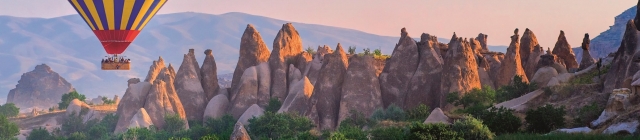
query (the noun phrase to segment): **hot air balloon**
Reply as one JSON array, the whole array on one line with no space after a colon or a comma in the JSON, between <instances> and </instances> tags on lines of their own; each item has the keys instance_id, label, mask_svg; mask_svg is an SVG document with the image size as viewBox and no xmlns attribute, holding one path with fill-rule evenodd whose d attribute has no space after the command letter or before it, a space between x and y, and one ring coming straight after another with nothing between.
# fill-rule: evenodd
<instances>
[{"instance_id":1,"label":"hot air balloon","mask_svg":"<svg viewBox=\"0 0 640 140\"><path fill-rule=\"evenodd\" d=\"M135 39L137 36L146 25L168 0L68 0L82 18L92 30L102 45L108 55L107 58L102 60L102 70L130 70L130 59L120 56Z\"/></svg>"}]
</instances>

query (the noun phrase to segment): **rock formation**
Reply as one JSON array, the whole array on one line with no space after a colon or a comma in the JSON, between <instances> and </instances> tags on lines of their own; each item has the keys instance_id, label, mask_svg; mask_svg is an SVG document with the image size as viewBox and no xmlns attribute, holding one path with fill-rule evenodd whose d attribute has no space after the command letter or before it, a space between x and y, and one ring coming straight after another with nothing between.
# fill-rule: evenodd
<instances>
[{"instance_id":1,"label":"rock formation","mask_svg":"<svg viewBox=\"0 0 640 140\"><path fill-rule=\"evenodd\" d=\"M230 104L227 96L223 94L218 94L211 99L207 105L206 109L205 110L203 118L203 122L210 118L214 119L218 119L223 117L227 112L229 105Z\"/></svg>"},{"instance_id":2,"label":"rock formation","mask_svg":"<svg viewBox=\"0 0 640 140\"><path fill-rule=\"evenodd\" d=\"M405 109L411 109L421 104L424 104L434 108L437 107L443 107L446 102L445 101L446 96L441 93L441 80L443 61L441 57L436 53L435 48L438 44L436 36L432 36L428 34L421 34L421 41L417 44L419 55L419 62L418 66L410 80L406 96L403 101Z\"/></svg>"},{"instance_id":3,"label":"rock formation","mask_svg":"<svg viewBox=\"0 0 640 140\"><path fill-rule=\"evenodd\" d=\"M481 48L482 52L486 52L489 51L487 45L488 35L480 33L475 39L478 40L481 45L482 49Z\"/></svg>"},{"instance_id":4,"label":"rock formation","mask_svg":"<svg viewBox=\"0 0 640 140\"><path fill-rule=\"evenodd\" d=\"M241 122L237 122L235 125L234 130L231 135L230 138L230 140L251 140L251 139L248 133L244 127L244 126Z\"/></svg>"},{"instance_id":5,"label":"rock formation","mask_svg":"<svg viewBox=\"0 0 640 140\"><path fill-rule=\"evenodd\" d=\"M559 75L558 74L558 73L555 68L554 68L550 66L546 66L539 69L538 70L534 75L531 81L533 83L537 83L538 87L545 87L551 79Z\"/></svg>"},{"instance_id":6,"label":"rock formation","mask_svg":"<svg viewBox=\"0 0 640 140\"><path fill-rule=\"evenodd\" d=\"M356 110L362 113L366 116L371 116L376 109L383 107L381 96L379 81L375 74L375 69L373 65L373 57L369 56L356 56L351 57L349 60L349 66L344 77L342 89L342 95L340 100L338 124L344 120L351 116L350 111L352 110Z\"/></svg>"},{"instance_id":7,"label":"rock formation","mask_svg":"<svg viewBox=\"0 0 640 140\"><path fill-rule=\"evenodd\" d=\"M177 73L175 78L174 85L176 91L183 105L188 120L202 120L203 113L205 108L208 101L204 101L207 99L199 77L200 77L200 71L196 61L194 51L191 49L188 54L185 54L183 61Z\"/></svg>"},{"instance_id":8,"label":"rock formation","mask_svg":"<svg viewBox=\"0 0 640 140\"><path fill-rule=\"evenodd\" d=\"M338 122L337 123L339 109L341 96L342 85L345 73L346 73L348 65L348 60L346 54L342 48L341 44L338 44L336 49L333 53L325 55L323 65L319 74L318 80L314 86L313 94L311 98L312 100L312 107L315 106L317 110L318 116L320 121L319 128L324 129L335 129Z\"/></svg>"},{"instance_id":9,"label":"rock formation","mask_svg":"<svg viewBox=\"0 0 640 140\"><path fill-rule=\"evenodd\" d=\"M423 123L426 124L436 123L440 123L451 124L449 121L449 119L440 108L435 108L426 119Z\"/></svg>"},{"instance_id":10,"label":"rock formation","mask_svg":"<svg viewBox=\"0 0 640 140\"><path fill-rule=\"evenodd\" d=\"M313 55L305 51L304 51L300 53L299 53L296 57L295 63L293 64L301 73L302 74L304 73L308 65L313 61Z\"/></svg>"},{"instance_id":11,"label":"rock formation","mask_svg":"<svg viewBox=\"0 0 640 140\"><path fill-rule=\"evenodd\" d=\"M629 89L624 88L622 89L617 89L613 90L613 92L610 96L605 109L601 114L598 119L590 123L590 127L593 128L598 128L601 124L605 123L611 119L616 117L621 114L626 112L631 107L630 100L630 96L632 96Z\"/></svg>"},{"instance_id":12,"label":"rock formation","mask_svg":"<svg viewBox=\"0 0 640 140\"><path fill-rule=\"evenodd\" d=\"M148 115L146 111L144 108L140 108L132 118L127 128L148 128L153 125L154 125L150 118L149 113Z\"/></svg>"},{"instance_id":13,"label":"rock formation","mask_svg":"<svg viewBox=\"0 0 640 140\"><path fill-rule=\"evenodd\" d=\"M63 78L57 73L53 71L50 67L45 64L41 64L36 66L34 70L23 74L17 84L15 88L9 91L7 99L7 103L13 103L19 108L30 108L34 107L39 108L48 108L57 104L61 100L61 96L70 92L75 91L72 85Z\"/></svg>"},{"instance_id":14,"label":"rock formation","mask_svg":"<svg viewBox=\"0 0 640 140\"><path fill-rule=\"evenodd\" d=\"M501 62L504 58L504 54L502 53L497 53L493 52L491 53L487 53L483 54L484 59L485 59L489 66L488 68L485 68L489 76L493 83L494 84L490 84L490 86L495 87L495 82L499 74L499 70L502 64L501 63L503 62ZM487 84L481 83L483 86Z\"/></svg>"},{"instance_id":15,"label":"rock formation","mask_svg":"<svg viewBox=\"0 0 640 140\"><path fill-rule=\"evenodd\" d=\"M287 83L289 83L288 87L289 87L298 81L302 79L302 74L298 68L297 68L292 64L290 64L288 70Z\"/></svg>"},{"instance_id":16,"label":"rock formation","mask_svg":"<svg viewBox=\"0 0 640 140\"><path fill-rule=\"evenodd\" d=\"M267 107L270 97L270 72L268 63L265 62L258 65L247 68L241 78L237 89L230 99L230 103L229 109L231 114L236 118L240 117L245 110L252 104L257 104L262 107Z\"/></svg>"},{"instance_id":17,"label":"rock formation","mask_svg":"<svg viewBox=\"0 0 640 140\"><path fill-rule=\"evenodd\" d=\"M481 85L478 73L478 68L476 60L472 50L468 42L462 38L459 38L454 34L449 44L449 49L444 59L442 76L441 93L445 94L454 92L458 92L459 94L463 94L475 88L481 88Z\"/></svg>"},{"instance_id":18,"label":"rock formation","mask_svg":"<svg viewBox=\"0 0 640 140\"><path fill-rule=\"evenodd\" d=\"M308 114L310 110L308 109L311 107L311 103L310 99L313 94L314 87L311 83L309 79L305 77L301 80L299 80L291 85L289 90L289 94L278 111L278 113L290 112L294 112L301 115Z\"/></svg>"},{"instance_id":19,"label":"rock formation","mask_svg":"<svg viewBox=\"0 0 640 140\"><path fill-rule=\"evenodd\" d=\"M317 80L324 61L324 57L326 54L330 54L334 52L333 51L329 46L325 45L322 47L318 46L317 50L313 57L312 61L306 66L304 71L302 71L304 76L307 76L309 79L312 85L316 85L315 84Z\"/></svg>"},{"instance_id":20,"label":"rock formation","mask_svg":"<svg viewBox=\"0 0 640 140\"><path fill-rule=\"evenodd\" d=\"M120 103L117 108L116 115L119 116L118 122L116 126L115 133L120 133L126 131L128 127L131 123L130 122L134 115L143 107L150 89L151 88L151 84L147 82L142 82L137 78L133 78L128 81L128 87Z\"/></svg>"},{"instance_id":21,"label":"rock formation","mask_svg":"<svg viewBox=\"0 0 640 140\"><path fill-rule=\"evenodd\" d=\"M165 66L165 65L164 61L162 57L159 57L158 60L154 60L151 65L147 75L144 81L144 82L148 82L151 83L155 80L159 73Z\"/></svg>"},{"instance_id":22,"label":"rock formation","mask_svg":"<svg viewBox=\"0 0 640 140\"><path fill-rule=\"evenodd\" d=\"M401 37L399 41L396 45L390 59L388 59L382 73L381 73L379 77L383 102L384 106L386 107L392 104L400 106L404 105L405 98L410 81L413 74L418 66L420 57L418 47L415 40L411 38L405 28L402 28L401 33Z\"/></svg>"},{"instance_id":23,"label":"rock formation","mask_svg":"<svg viewBox=\"0 0 640 140\"><path fill-rule=\"evenodd\" d=\"M75 113L75 115L81 115L82 108L83 109L89 109L90 107L85 103L77 99L73 99L69 104L66 110L66 115L70 115Z\"/></svg>"},{"instance_id":24,"label":"rock formation","mask_svg":"<svg viewBox=\"0 0 640 140\"><path fill-rule=\"evenodd\" d=\"M202 76L200 80L205 94L206 99L205 102L207 102L216 95L218 94L219 87L218 80L217 72L217 68L214 56L212 55L212 51L211 49L207 49L204 53L205 53L205 59L200 70L201 76Z\"/></svg>"},{"instance_id":25,"label":"rock formation","mask_svg":"<svg viewBox=\"0 0 640 140\"><path fill-rule=\"evenodd\" d=\"M254 117L257 117L255 118L262 116L264 114L264 110L257 105L258 104L253 104L247 109L246 110L239 118L237 122L248 125L249 124L248 120Z\"/></svg>"},{"instance_id":26,"label":"rock formation","mask_svg":"<svg viewBox=\"0 0 640 140\"><path fill-rule=\"evenodd\" d=\"M596 61L591 55L590 50L589 52L590 46L590 41L589 34L585 34L585 36L583 40L581 48L583 49L582 58L579 69L580 70L584 69L596 63Z\"/></svg>"},{"instance_id":27,"label":"rock formation","mask_svg":"<svg viewBox=\"0 0 640 140\"><path fill-rule=\"evenodd\" d=\"M531 79L536 71L536 66L539 60L541 55L544 55L544 49L540 47L536 36L532 31L527 28L523 34L523 35L520 41L520 51L519 49L521 62L527 78Z\"/></svg>"},{"instance_id":28,"label":"rock formation","mask_svg":"<svg viewBox=\"0 0 640 140\"><path fill-rule=\"evenodd\" d=\"M638 40L637 29L633 20L630 20L627 24L626 30L624 34L623 39L620 46L615 54L609 70L605 77L606 77L603 91L607 92L608 91L612 91L617 88L631 88L629 87L625 87L623 84L624 81L629 81L632 77L634 73L629 73L627 72L632 61L634 54L638 48L637 49Z\"/></svg>"},{"instance_id":29,"label":"rock formation","mask_svg":"<svg viewBox=\"0 0 640 140\"><path fill-rule=\"evenodd\" d=\"M303 51L302 45L302 41L297 31L290 22L283 25L275 38L272 51L268 61L271 71L271 97L276 98L281 101L285 99L287 95L287 72L289 64L293 64L297 55Z\"/></svg>"},{"instance_id":30,"label":"rock formation","mask_svg":"<svg viewBox=\"0 0 640 140\"><path fill-rule=\"evenodd\" d=\"M176 114L171 103L167 90L167 85L163 80L156 79L152 85L148 94L144 105L145 113L150 115L150 118L154 125L159 128L164 128L164 124L165 124L164 120L166 115L171 115Z\"/></svg>"},{"instance_id":31,"label":"rock formation","mask_svg":"<svg viewBox=\"0 0 640 140\"><path fill-rule=\"evenodd\" d=\"M268 61L270 52L263 40L259 32L250 24L248 24L241 39L240 46L239 58L233 76L231 88L231 93L233 93L237 88L242 75L247 68L258 65L258 64L263 63Z\"/></svg>"},{"instance_id":32,"label":"rock formation","mask_svg":"<svg viewBox=\"0 0 640 140\"><path fill-rule=\"evenodd\" d=\"M579 65L574 54L572 49L565 36L564 31L561 31L552 53L556 55L561 59L562 59L564 63L566 66L567 70L576 69L580 66Z\"/></svg>"},{"instance_id":33,"label":"rock formation","mask_svg":"<svg viewBox=\"0 0 640 140\"><path fill-rule=\"evenodd\" d=\"M517 33L517 28L515 33L511 38L511 42L504 59L501 63L501 66L499 70L499 74L495 82L496 82L495 86L497 87L501 87L510 83L514 77L514 76L518 75L521 76L524 82L528 82L528 78L527 78L523 68L522 69L522 64L520 58L520 49L519 36Z\"/></svg>"}]
</instances>

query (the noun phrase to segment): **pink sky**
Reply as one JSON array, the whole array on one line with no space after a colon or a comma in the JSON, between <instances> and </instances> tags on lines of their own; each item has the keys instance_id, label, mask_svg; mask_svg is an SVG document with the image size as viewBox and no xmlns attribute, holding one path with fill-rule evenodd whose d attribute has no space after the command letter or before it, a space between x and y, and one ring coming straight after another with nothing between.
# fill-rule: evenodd
<instances>
[{"instance_id":1,"label":"pink sky","mask_svg":"<svg viewBox=\"0 0 640 140\"><path fill-rule=\"evenodd\" d=\"M461 37L474 37L481 32L489 35L489 45L508 45L514 29L520 27L521 35L525 28L529 28L535 33L543 47L552 47L555 43L560 30L564 30L570 44L575 48L580 45L584 33L589 33L594 37L613 25L614 17L636 4L637 0L474 0L470 1L456 0L403 0L399 1L383 0L170 0L160 13L171 13L188 11L215 14L221 14L229 12L240 12L297 22L319 24L354 29L385 36L399 36L401 27L406 27L411 36L418 37L420 33L426 32L444 38L450 38L454 31ZM0 15L8 15L22 17L43 17L50 18L76 13L66 0L0 0Z\"/></svg>"}]
</instances>

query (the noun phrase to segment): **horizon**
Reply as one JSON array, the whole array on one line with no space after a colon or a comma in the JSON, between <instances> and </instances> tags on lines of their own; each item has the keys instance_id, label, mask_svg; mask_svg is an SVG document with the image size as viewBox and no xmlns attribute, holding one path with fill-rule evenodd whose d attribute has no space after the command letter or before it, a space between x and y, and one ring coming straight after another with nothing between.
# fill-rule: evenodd
<instances>
[{"instance_id":1,"label":"horizon","mask_svg":"<svg viewBox=\"0 0 640 140\"><path fill-rule=\"evenodd\" d=\"M542 47L554 48L560 30L564 30L567 38L573 48L579 47L584 33L590 33L592 39L613 25L614 17L637 4L633 1L582 1L578 0L556 1L551 0L531 1L502 1L498 0L486 1L449 1L415 0L399 2L368 2L366 7L359 1L340 1L336 0L322 1L299 2L294 0L268 1L247 0L222 2L216 1L192 0L183 0L181 1L169 1L158 14L167 14L189 12L217 15L236 12L272 18L291 22L329 26L355 30L377 35L396 37L400 36L399 29L406 27L411 36L418 37L422 33L428 33L443 38L450 39L454 32L460 37L476 37L480 32L489 35L488 44L496 46L508 46L514 29L518 28L522 29L529 28L535 33ZM77 14L67 2L27 0L23 1L0 1L0 15L31 18L52 18L73 15ZM395 8L402 5L407 8ZM450 10L452 9L469 9L467 10ZM50 10L36 10L45 8ZM432 22L434 18L439 22ZM528 10L523 10L523 5ZM520 35L525 31L521 30Z\"/></svg>"}]
</instances>

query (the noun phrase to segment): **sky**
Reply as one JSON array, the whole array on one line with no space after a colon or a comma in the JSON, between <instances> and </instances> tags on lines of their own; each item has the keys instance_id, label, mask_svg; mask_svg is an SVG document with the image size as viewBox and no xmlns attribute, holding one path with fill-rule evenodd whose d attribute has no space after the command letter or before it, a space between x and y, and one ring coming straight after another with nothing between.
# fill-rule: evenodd
<instances>
[{"instance_id":1,"label":"sky","mask_svg":"<svg viewBox=\"0 0 640 140\"><path fill-rule=\"evenodd\" d=\"M239 12L263 16L295 22L317 24L354 29L379 35L390 36L399 36L401 28L406 27L410 35L415 38L419 37L421 33L427 33L443 38L450 38L454 31L460 37L475 37L480 33L489 34L488 43L492 45L509 45L511 36L515 28L520 28L521 35L525 28L531 29L536 35L542 47L553 47L557 39L560 30L564 30L567 38L572 47L579 47L584 33L589 33L592 38L606 30L613 24L615 16L637 4L637 0L471 0L403 0L399 1L387 0L169 0L161 10L159 14L182 12L194 12L214 14L222 14L230 12ZM66 0L0 0L0 15L7 15L19 17L36 17L49 18L77 14Z\"/></svg>"}]
</instances>

